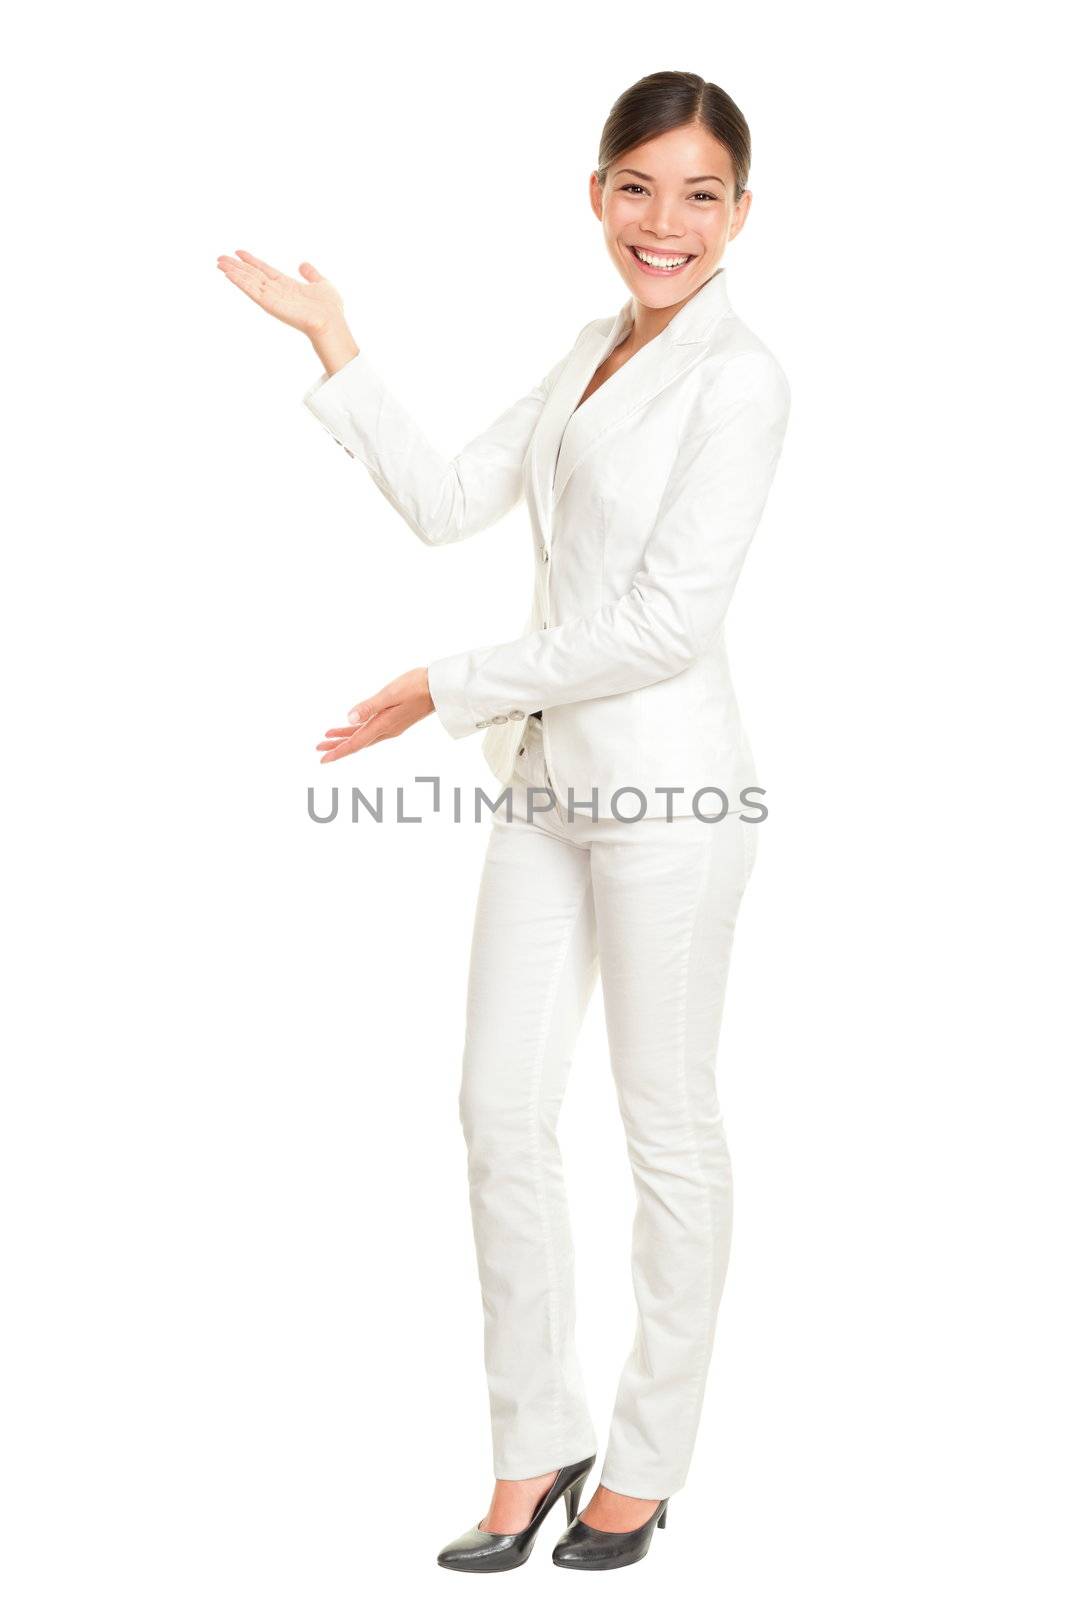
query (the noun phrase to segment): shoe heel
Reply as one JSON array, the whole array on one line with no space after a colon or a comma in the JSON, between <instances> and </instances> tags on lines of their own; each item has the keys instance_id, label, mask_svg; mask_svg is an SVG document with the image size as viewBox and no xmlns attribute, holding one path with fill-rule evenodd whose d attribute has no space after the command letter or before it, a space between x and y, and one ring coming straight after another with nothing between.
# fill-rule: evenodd
<instances>
[{"instance_id":1,"label":"shoe heel","mask_svg":"<svg viewBox=\"0 0 1067 1600\"><path fill-rule=\"evenodd\" d=\"M565 1492L566 1511L568 1524L573 1521L578 1514L580 1500L588 1473L570 1484Z\"/></svg>"},{"instance_id":2,"label":"shoe heel","mask_svg":"<svg viewBox=\"0 0 1067 1600\"><path fill-rule=\"evenodd\" d=\"M667 1514L667 1506L665 1504L656 1526L661 1529L665 1527Z\"/></svg>"}]
</instances>

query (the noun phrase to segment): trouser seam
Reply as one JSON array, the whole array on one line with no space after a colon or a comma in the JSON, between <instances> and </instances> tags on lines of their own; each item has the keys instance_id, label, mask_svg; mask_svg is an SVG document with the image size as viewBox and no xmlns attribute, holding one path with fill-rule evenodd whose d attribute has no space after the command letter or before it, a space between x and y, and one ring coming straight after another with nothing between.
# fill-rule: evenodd
<instances>
[{"instance_id":1,"label":"trouser seam","mask_svg":"<svg viewBox=\"0 0 1067 1600\"><path fill-rule=\"evenodd\" d=\"M553 1415L553 1435L557 1442L557 1452L562 1449L563 1421L563 1378L559 1307L559 1271L545 1191L540 1125L540 1108L549 1033L559 989L559 980L572 947L575 934L592 885L587 879L577 904L568 934L562 942L550 985L538 1048L538 1066L533 1078L527 1115L530 1140L533 1155L537 1196L549 1289L549 1328L553 1363L555 1396Z\"/></svg>"},{"instance_id":2,"label":"trouser seam","mask_svg":"<svg viewBox=\"0 0 1067 1600\"><path fill-rule=\"evenodd\" d=\"M692 951L700 918L705 913L714 852L708 848L695 905L685 965L685 980L683 1044L681 1071L683 1099L698 1187L707 1211L706 1229L711 1255L706 1264L706 1278L703 1315L704 1343L694 1362L694 1370L689 1387L689 1404L692 1421L688 1454L691 1455L699 1420L697 1413L700 1390L705 1380L714 1313L714 1291L716 1275L714 1253L719 1247L712 1193L712 1179L704 1170L701 1161L701 1151L689 1093L688 1071L692 1013L690 975ZM713 1050L711 1070L715 1069L715 1054Z\"/></svg>"}]
</instances>

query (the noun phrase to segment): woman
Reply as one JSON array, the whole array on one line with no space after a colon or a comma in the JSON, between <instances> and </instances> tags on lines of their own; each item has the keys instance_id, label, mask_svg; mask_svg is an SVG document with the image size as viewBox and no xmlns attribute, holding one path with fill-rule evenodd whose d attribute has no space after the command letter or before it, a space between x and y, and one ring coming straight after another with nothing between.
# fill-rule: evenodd
<instances>
[{"instance_id":1,"label":"woman","mask_svg":"<svg viewBox=\"0 0 1067 1600\"><path fill-rule=\"evenodd\" d=\"M694 74L664 71L642 79L616 101L604 129L590 202L630 297L615 318L592 322L539 384L449 462L439 455L352 339L336 290L307 262L291 280L244 251L218 260L226 276L272 314L308 334L325 370L304 400L425 543L452 543L494 523L525 494L535 543L534 612L521 638L443 658L404 674L361 703L319 745L323 762L341 759L436 713L453 738L486 728L484 751L511 804L493 813L473 935L460 1101L482 1294L496 1485L487 1515L438 1554L440 1564L461 1570L500 1571L524 1562L548 1510L565 1496L569 1525L552 1553L557 1564L591 1570L640 1560L687 1473L701 1409L731 1235L731 1169L715 1087L716 1047L735 921L754 858L753 763L731 690L722 620L777 466L789 412L789 385L773 354L731 311L721 257L748 217L749 130L732 99ZM598 1446L575 1351L572 1248L556 1127L575 1037L599 970L613 1071L638 1196L632 1243L638 1329L621 1377L598 1488L578 1511Z\"/></svg>"}]
</instances>

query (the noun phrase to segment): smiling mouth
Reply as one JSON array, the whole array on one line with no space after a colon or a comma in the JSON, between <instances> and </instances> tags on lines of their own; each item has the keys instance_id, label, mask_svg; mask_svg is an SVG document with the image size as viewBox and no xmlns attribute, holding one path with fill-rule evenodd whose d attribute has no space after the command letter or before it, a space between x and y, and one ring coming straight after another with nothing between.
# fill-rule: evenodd
<instances>
[{"instance_id":1,"label":"smiling mouth","mask_svg":"<svg viewBox=\"0 0 1067 1600\"><path fill-rule=\"evenodd\" d=\"M626 247L643 271L662 276L674 275L684 270L695 256L678 252L671 253L650 251L628 244Z\"/></svg>"}]
</instances>

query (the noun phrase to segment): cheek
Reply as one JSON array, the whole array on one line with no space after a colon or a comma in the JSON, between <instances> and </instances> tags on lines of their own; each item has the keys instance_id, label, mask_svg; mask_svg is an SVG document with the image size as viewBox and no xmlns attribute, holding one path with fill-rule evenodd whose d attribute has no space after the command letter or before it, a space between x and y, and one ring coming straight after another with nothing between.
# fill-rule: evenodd
<instances>
[{"instance_id":1,"label":"cheek","mask_svg":"<svg viewBox=\"0 0 1067 1600\"><path fill-rule=\"evenodd\" d=\"M606 204L604 210L604 225L607 232L613 235L619 234L628 223L633 219L636 209L632 203L627 204L625 200L621 201L615 199Z\"/></svg>"},{"instance_id":2,"label":"cheek","mask_svg":"<svg viewBox=\"0 0 1067 1600\"><path fill-rule=\"evenodd\" d=\"M700 232L702 238L707 244L712 245L719 243L725 236L728 230L729 220L724 208L716 208L715 213L707 218Z\"/></svg>"}]
</instances>

